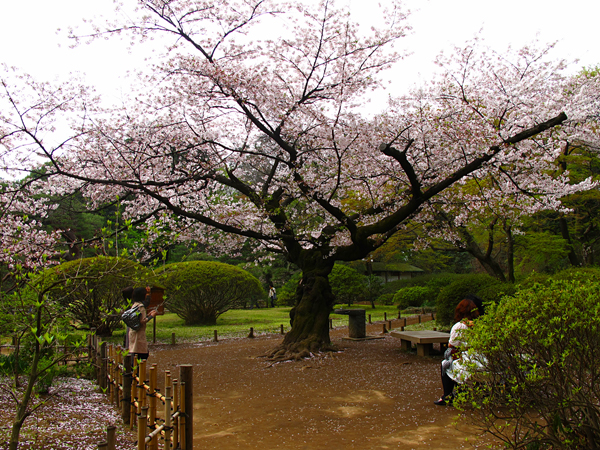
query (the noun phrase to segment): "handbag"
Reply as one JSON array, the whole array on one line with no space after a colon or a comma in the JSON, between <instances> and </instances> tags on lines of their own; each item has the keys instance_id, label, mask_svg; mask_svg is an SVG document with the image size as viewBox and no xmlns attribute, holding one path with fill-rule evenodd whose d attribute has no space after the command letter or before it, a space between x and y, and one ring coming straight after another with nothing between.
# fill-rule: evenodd
<instances>
[{"instance_id":1,"label":"handbag","mask_svg":"<svg viewBox=\"0 0 600 450\"><path fill-rule=\"evenodd\" d=\"M141 326L140 318L141 314L139 310L139 305L126 310L122 313L121 318L127 326L135 331L139 330Z\"/></svg>"}]
</instances>

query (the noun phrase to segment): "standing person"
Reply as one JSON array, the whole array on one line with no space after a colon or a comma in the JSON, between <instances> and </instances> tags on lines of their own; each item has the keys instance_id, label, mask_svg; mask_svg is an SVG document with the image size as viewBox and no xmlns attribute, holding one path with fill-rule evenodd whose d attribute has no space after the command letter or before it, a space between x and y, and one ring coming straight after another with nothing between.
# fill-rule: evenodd
<instances>
[{"instance_id":1,"label":"standing person","mask_svg":"<svg viewBox=\"0 0 600 450\"><path fill-rule=\"evenodd\" d=\"M132 295L132 307L139 307L141 327L137 330L129 329L129 353L133 355L138 359L146 360L149 356L148 345L146 335L146 324L156 316L156 311L154 310L148 313L146 310L150 303L150 287L144 288L134 288Z\"/></svg>"},{"instance_id":2,"label":"standing person","mask_svg":"<svg viewBox=\"0 0 600 450\"><path fill-rule=\"evenodd\" d=\"M454 315L455 323L451 329L448 347L444 355L444 359L441 364L441 375L443 391L443 396L434 402L434 404L442 406L452 401L454 388L460 376L460 368L456 367L460 357L460 353L464 348L465 343L461 336L462 332L473 325L473 320L480 315L476 303L472 300L473 296L468 296L457 305Z\"/></svg>"},{"instance_id":3,"label":"standing person","mask_svg":"<svg viewBox=\"0 0 600 450\"><path fill-rule=\"evenodd\" d=\"M270 286L269 293L269 297L271 305L271 307L275 307L275 300L277 299L275 287L271 284Z\"/></svg>"}]
</instances>

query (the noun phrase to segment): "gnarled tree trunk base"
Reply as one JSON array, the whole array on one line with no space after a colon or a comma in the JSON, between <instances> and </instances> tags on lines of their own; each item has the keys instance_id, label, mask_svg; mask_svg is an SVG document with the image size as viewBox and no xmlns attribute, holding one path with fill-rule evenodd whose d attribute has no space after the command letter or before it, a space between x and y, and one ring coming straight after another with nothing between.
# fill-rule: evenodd
<instances>
[{"instance_id":1,"label":"gnarled tree trunk base","mask_svg":"<svg viewBox=\"0 0 600 450\"><path fill-rule=\"evenodd\" d=\"M334 345L330 343L319 343L313 340L308 339L303 341L286 344L285 341L277 346L264 356L268 360L273 362L296 361L313 357L318 354L326 352L336 352L340 350Z\"/></svg>"}]
</instances>

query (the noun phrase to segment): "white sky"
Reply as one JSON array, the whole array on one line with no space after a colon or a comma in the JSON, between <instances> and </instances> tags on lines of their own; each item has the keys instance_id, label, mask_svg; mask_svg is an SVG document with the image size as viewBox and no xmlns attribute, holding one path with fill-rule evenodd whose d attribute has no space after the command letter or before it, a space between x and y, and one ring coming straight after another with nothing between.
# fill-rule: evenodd
<instances>
[{"instance_id":1,"label":"white sky","mask_svg":"<svg viewBox=\"0 0 600 450\"><path fill-rule=\"evenodd\" d=\"M597 29L600 16L600 2L596 0L571 0L567 2L555 0L505 0L494 2L483 0L405 0L405 4L414 13L409 20L413 28L413 34L398 44L414 53L397 68L398 84L391 89L401 94L407 84L428 81L434 68L432 61L440 51L463 43L480 32L487 44L500 51L508 46L521 47L537 37L542 43L559 41L554 56L571 60L580 59L578 66L594 66L600 63L600 49ZM66 32L68 27L81 25L83 19L100 15L111 16L113 0L0 0L0 62L15 66L33 75L39 80L51 80L57 77L66 78L71 71L83 73L88 84L94 85L105 95L118 98L120 91L127 89L126 72L143 66L144 60L140 53L129 54L124 43L118 39L106 42L98 41L89 46L84 45L74 50L69 48ZM372 0L337 0L350 2L353 13L368 20L373 7Z\"/></svg>"}]
</instances>

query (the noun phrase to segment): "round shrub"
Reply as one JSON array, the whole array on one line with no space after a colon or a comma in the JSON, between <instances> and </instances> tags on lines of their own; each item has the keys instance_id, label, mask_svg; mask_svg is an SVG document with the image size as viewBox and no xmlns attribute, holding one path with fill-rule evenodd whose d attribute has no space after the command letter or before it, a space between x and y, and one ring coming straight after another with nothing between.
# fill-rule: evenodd
<instances>
[{"instance_id":1,"label":"round shrub","mask_svg":"<svg viewBox=\"0 0 600 450\"><path fill-rule=\"evenodd\" d=\"M120 317L117 313L126 306L121 290L128 286L148 284L148 272L144 267L128 259L114 257L98 256L67 262L49 269L42 274L44 286L50 287L54 285L49 292L48 297L62 307L66 313L75 321L80 323L87 328L96 328L96 333L101 336L111 336L114 329L121 326Z\"/></svg>"},{"instance_id":2,"label":"round shrub","mask_svg":"<svg viewBox=\"0 0 600 450\"><path fill-rule=\"evenodd\" d=\"M167 305L169 309L183 319L186 325L214 325L220 315L231 309L248 303L253 304L259 298L264 297L265 293L259 280L248 272L240 268L219 262L207 261L191 261L166 265L157 271L160 278L160 283L165 287L167 296Z\"/></svg>"},{"instance_id":3,"label":"round shrub","mask_svg":"<svg viewBox=\"0 0 600 450\"><path fill-rule=\"evenodd\" d=\"M436 301L437 320L438 324L447 326L452 324L454 319L454 311L459 302L468 294L472 294L480 296L486 302L491 300L479 294L489 288L498 288L504 284L487 274L466 274L459 277L453 282L445 287L440 291Z\"/></svg>"},{"instance_id":4,"label":"round shrub","mask_svg":"<svg viewBox=\"0 0 600 450\"><path fill-rule=\"evenodd\" d=\"M409 307L420 307L424 304L428 303L432 303L432 298L434 295L433 289L425 286L413 286L411 287L403 288L396 293L393 298L393 302L398 305L398 309L403 310Z\"/></svg>"}]
</instances>

